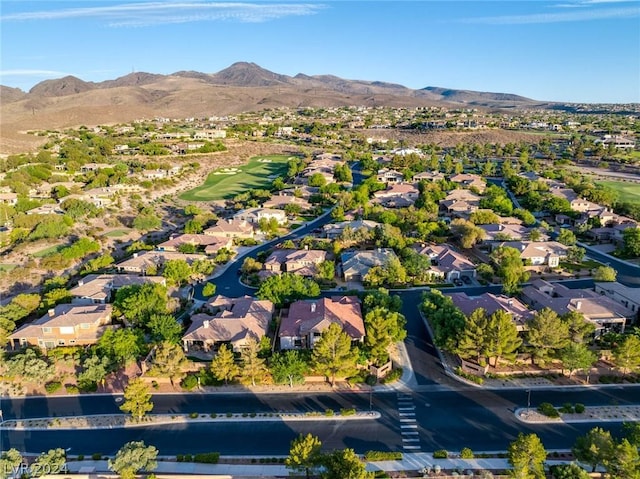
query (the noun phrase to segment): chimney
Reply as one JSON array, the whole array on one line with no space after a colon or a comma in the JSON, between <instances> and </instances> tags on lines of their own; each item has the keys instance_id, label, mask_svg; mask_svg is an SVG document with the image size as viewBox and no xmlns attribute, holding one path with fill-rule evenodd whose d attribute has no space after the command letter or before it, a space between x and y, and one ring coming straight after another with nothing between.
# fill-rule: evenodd
<instances>
[{"instance_id":1,"label":"chimney","mask_svg":"<svg viewBox=\"0 0 640 479\"><path fill-rule=\"evenodd\" d=\"M78 286L80 286L84 285L84 279L82 279L78 281Z\"/></svg>"},{"instance_id":2,"label":"chimney","mask_svg":"<svg viewBox=\"0 0 640 479\"><path fill-rule=\"evenodd\" d=\"M55 315L55 309L53 308L49 309L48 310L48 316L50 317L54 317Z\"/></svg>"},{"instance_id":3,"label":"chimney","mask_svg":"<svg viewBox=\"0 0 640 479\"><path fill-rule=\"evenodd\" d=\"M133 258L137 258L138 257L138 253L137 252L133 254Z\"/></svg>"},{"instance_id":4,"label":"chimney","mask_svg":"<svg viewBox=\"0 0 640 479\"><path fill-rule=\"evenodd\" d=\"M316 303L314 302L312 303L311 304L311 312L314 313L316 312Z\"/></svg>"},{"instance_id":5,"label":"chimney","mask_svg":"<svg viewBox=\"0 0 640 479\"><path fill-rule=\"evenodd\" d=\"M208 320L204 320L203 322L203 326L206 330L207 329L210 327L210 321Z\"/></svg>"},{"instance_id":6,"label":"chimney","mask_svg":"<svg viewBox=\"0 0 640 479\"><path fill-rule=\"evenodd\" d=\"M308 245L305 245L304 248L305 251L308 251L309 247Z\"/></svg>"},{"instance_id":7,"label":"chimney","mask_svg":"<svg viewBox=\"0 0 640 479\"><path fill-rule=\"evenodd\" d=\"M582 305L582 302L580 301L576 301L575 306L576 310L580 310Z\"/></svg>"}]
</instances>

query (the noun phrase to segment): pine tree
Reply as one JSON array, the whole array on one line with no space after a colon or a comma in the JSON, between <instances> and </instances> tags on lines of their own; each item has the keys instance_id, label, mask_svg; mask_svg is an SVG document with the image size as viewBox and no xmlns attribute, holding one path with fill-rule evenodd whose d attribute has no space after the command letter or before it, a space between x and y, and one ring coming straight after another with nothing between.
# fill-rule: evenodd
<instances>
[{"instance_id":1,"label":"pine tree","mask_svg":"<svg viewBox=\"0 0 640 479\"><path fill-rule=\"evenodd\" d=\"M498 362L503 358L512 361L516 358L516 353L522 342L521 338L519 337L517 328L511 316L506 312L502 310L496 310L490 317L488 321L486 347L486 351L490 364L492 358L494 361L493 366L497 366Z\"/></svg>"},{"instance_id":2,"label":"pine tree","mask_svg":"<svg viewBox=\"0 0 640 479\"><path fill-rule=\"evenodd\" d=\"M239 373L240 369L236 364L233 352L226 344L221 344L216 355L212 361L211 368L212 373L216 379L223 381L227 385L229 380L233 380Z\"/></svg>"},{"instance_id":3,"label":"pine tree","mask_svg":"<svg viewBox=\"0 0 640 479\"><path fill-rule=\"evenodd\" d=\"M544 308L537 312L532 320L528 322L528 342L534 349L533 356L544 360L550 357L555 351L565 348L569 343L569 328L567 323L563 322L555 312L548 308Z\"/></svg>"},{"instance_id":4,"label":"pine tree","mask_svg":"<svg viewBox=\"0 0 640 479\"><path fill-rule=\"evenodd\" d=\"M259 343L251 336L246 342L244 347L241 352L241 374L243 381L250 382L252 386L263 381L268 371L267 370L264 359L259 357L260 347Z\"/></svg>"},{"instance_id":5,"label":"pine tree","mask_svg":"<svg viewBox=\"0 0 640 479\"><path fill-rule=\"evenodd\" d=\"M124 391L124 401L120 408L123 412L129 412L135 420L141 421L144 416L153 409L153 404L151 400L151 394L148 386L142 379L138 378L130 382Z\"/></svg>"},{"instance_id":6,"label":"pine tree","mask_svg":"<svg viewBox=\"0 0 640 479\"><path fill-rule=\"evenodd\" d=\"M517 439L508 446L508 460L513 469L510 471L510 475L516 479L545 479L544 464L547 454L545 449L538 436L534 434L527 435L520 433Z\"/></svg>"},{"instance_id":7,"label":"pine tree","mask_svg":"<svg viewBox=\"0 0 640 479\"><path fill-rule=\"evenodd\" d=\"M468 359L474 357L477 362L484 361L486 354L486 345L488 321L486 311L482 308L478 308L471 313L466 319L464 329L460 338L458 345L457 353L463 358Z\"/></svg>"},{"instance_id":8,"label":"pine tree","mask_svg":"<svg viewBox=\"0 0 640 479\"><path fill-rule=\"evenodd\" d=\"M336 323L332 323L322 334L321 338L316 343L313 350L312 359L313 367L320 373L324 375L329 379L331 386L335 386L335 380L336 376L349 374L355 369L356 359L356 355L351 349L351 339L342 329L340 325Z\"/></svg>"},{"instance_id":9,"label":"pine tree","mask_svg":"<svg viewBox=\"0 0 640 479\"><path fill-rule=\"evenodd\" d=\"M640 367L640 337L633 335L629 335L625 339L613 352L616 365L622 369L624 375Z\"/></svg>"},{"instance_id":10,"label":"pine tree","mask_svg":"<svg viewBox=\"0 0 640 479\"><path fill-rule=\"evenodd\" d=\"M322 444L318 437L310 435L310 433L305 436L301 435L292 441L289 454L285 461L285 464L287 468L297 473L304 471L309 479L311 470L319 465L320 455L320 451Z\"/></svg>"}]
</instances>

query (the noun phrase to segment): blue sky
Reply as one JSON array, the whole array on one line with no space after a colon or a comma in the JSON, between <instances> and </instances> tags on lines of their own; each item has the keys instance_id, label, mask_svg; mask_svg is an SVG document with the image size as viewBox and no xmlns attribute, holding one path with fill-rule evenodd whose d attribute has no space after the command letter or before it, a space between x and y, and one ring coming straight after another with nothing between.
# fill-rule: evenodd
<instances>
[{"instance_id":1,"label":"blue sky","mask_svg":"<svg viewBox=\"0 0 640 479\"><path fill-rule=\"evenodd\" d=\"M2 0L0 15L0 84L27 90L40 81L72 74L86 81L110 80L134 71L168 74L185 69L214 73L237 61L249 61L280 74L333 74L344 78L396 82L415 89L429 86L513 93L540 100L582 102L640 102L640 0L597 0L515 1L403 1L251 2L238 3L203 0L165 0L57 1Z\"/></svg>"}]
</instances>

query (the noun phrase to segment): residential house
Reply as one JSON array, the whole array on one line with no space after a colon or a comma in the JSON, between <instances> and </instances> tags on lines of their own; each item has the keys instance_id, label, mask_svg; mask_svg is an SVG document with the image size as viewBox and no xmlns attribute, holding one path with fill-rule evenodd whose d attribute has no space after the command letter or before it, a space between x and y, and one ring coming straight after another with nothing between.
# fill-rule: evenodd
<instances>
[{"instance_id":1,"label":"residential house","mask_svg":"<svg viewBox=\"0 0 640 479\"><path fill-rule=\"evenodd\" d=\"M309 250L275 249L264 262L264 269L270 271L278 273L285 272L295 273L302 276L311 277L317 274L316 266L327 259L327 255L326 251L320 250Z\"/></svg>"},{"instance_id":2,"label":"residential house","mask_svg":"<svg viewBox=\"0 0 640 479\"><path fill-rule=\"evenodd\" d=\"M434 182L445 179L445 175L440 172L435 171L431 172L423 172L417 173L413 175L412 180L415 183L422 181L430 181Z\"/></svg>"},{"instance_id":3,"label":"residential house","mask_svg":"<svg viewBox=\"0 0 640 479\"><path fill-rule=\"evenodd\" d=\"M278 335L280 340L280 349L286 350L291 349L312 349L325 330L333 323L339 324L347 335L355 342L363 342L365 335L365 328L359 298L355 296L333 296L335 297L309 300L300 300L292 303L287 314L282 319Z\"/></svg>"},{"instance_id":4,"label":"residential house","mask_svg":"<svg viewBox=\"0 0 640 479\"><path fill-rule=\"evenodd\" d=\"M123 272L147 274L148 271L156 271L162 268L165 263L172 260L183 260L190 264L197 260L207 259L205 255L197 254L185 254L177 252L161 251L141 251L133 254L132 258L119 262L116 266L118 271Z\"/></svg>"},{"instance_id":5,"label":"residential house","mask_svg":"<svg viewBox=\"0 0 640 479\"><path fill-rule=\"evenodd\" d=\"M392 183L384 190L375 192L373 196L372 202L380 204L387 207L406 207L414 204L419 196L419 191L413 184L407 183Z\"/></svg>"},{"instance_id":6,"label":"residential house","mask_svg":"<svg viewBox=\"0 0 640 479\"><path fill-rule=\"evenodd\" d=\"M635 147L635 142L632 138L619 135L613 135L607 134L594 141L596 144L600 143L607 147L612 144L615 148L633 150Z\"/></svg>"},{"instance_id":7,"label":"residential house","mask_svg":"<svg viewBox=\"0 0 640 479\"><path fill-rule=\"evenodd\" d=\"M179 250L180 246L185 245L192 245L198 248L203 248L206 255L215 255L221 248L231 249L233 246L233 240L230 238L213 236L206 234L181 234L179 235L172 235L169 240L159 244L155 247L159 251L167 251L174 252Z\"/></svg>"},{"instance_id":8,"label":"residential house","mask_svg":"<svg viewBox=\"0 0 640 479\"><path fill-rule=\"evenodd\" d=\"M97 171L102 169L113 168L114 166L115 165L104 163L86 163L80 167L80 172L84 173Z\"/></svg>"},{"instance_id":9,"label":"residential house","mask_svg":"<svg viewBox=\"0 0 640 479\"><path fill-rule=\"evenodd\" d=\"M503 223L499 224L476 225L485 231L485 237L482 242L507 241L523 241L529 239L529 235L532 229L520 224L506 224ZM547 239L545 234L543 239Z\"/></svg>"},{"instance_id":10,"label":"residential house","mask_svg":"<svg viewBox=\"0 0 640 479\"><path fill-rule=\"evenodd\" d=\"M203 130L199 130L194 133L193 138L197 140L207 140L222 139L226 138L226 130L222 129L207 129Z\"/></svg>"},{"instance_id":11,"label":"residential house","mask_svg":"<svg viewBox=\"0 0 640 479\"><path fill-rule=\"evenodd\" d=\"M404 180L404 175L400 172L396 170L387 168L383 168L377 171L377 181L385 184L402 183Z\"/></svg>"},{"instance_id":12,"label":"residential house","mask_svg":"<svg viewBox=\"0 0 640 479\"><path fill-rule=\"evenodd\" d=\"M386 248L379 248L375 250L359 251L354 251L346 252L341 255L342 267L342 273L345 281L362 281L371 268L375 266L382 266L386 264L392 259L398 259L395 253L392 249Z\"/></svg>"},{"instance_id":13,"label":"residential house","mask_svg":"<svg viewBox=\"0 0 640 479\"><path fill-rule=\"evenodd\" d=\"M486 188L486 184L484 180L481 176L473 174L468 174L462 173L451 176L450 181L458 184L468 189L472 188L477 189L481 194Z\"/></svg>"},{"instance_id":14,"label":"residential house","mask_svg":"<svg viewBox=\"0 0 640 479\"><path fill-rule=\"evenodd\" d=\"M191 317L191 324L182 339L184 351L197 350L207 351L215 350L222 344L230 344L234 351L238 351L242 349L250 337L258 341L267 334L275 309L273 303L267 300L258 300L249 296L233 298L217 295L209 300L204 307L210 312L196 314Z\"/></svg>"},{"instance_id":15,"label":"residential house","mask_svg":"<svg viewBox=\"0 0 640 479\"><path fill-rule=\"evenodd\" d=\"M464 276L471 278L476 277L476 265L463 255L455 250L450 245L423 245L417 248L418 253L429 257L431 261L431 266L430 270L435 275L443 279L449 283Z\"/></svg>"},{"instance_id":16,"label":"residential house","mask_svg":"<svg viewBox=\"0 0 640 479\"><path fill-rule=\"evenodd\" d=\"M166 285L165 277L157 276L141 276L133 274L89 274L80 279L77 286L73 288L69 291L72 297L72 304L104 304L112 301L117 290L123 287L151 283Z\"/></svg>"},{"instance_id":17,"label":"residential house","mask_svg":"<svg viewBox=\"0 0 640 479\"><path fill-rule=\"evenodd\" d=\"M363 229L367 231L373 231L376 227L380 226L380 223L368 220L355 220L351 221L345 221L337 223L330 223L323 226L323 235L329 239L336 239L343 235L344 231L355 231Z\"/></svg>"},{"instance_id":18,"label":"residential house","mask_svg":"<svg viewBox=\"0 0 640 479\"><path fill-rule=\"evenodd\" d=\"M509 314L515 323L518 331L526 330L526 322L532 319L534 314L526 305L516 298L506 296L501 294L483 293L477 296L470 296L463 292L457 292L453 293L444 293L451 298L455 306L460 309L465 316L470 316L475 310L480 308L484 309L488 316L499 310L504 311Z\"/></svg>"},{"instance_id":19,"label":"residential house","mask_svg":"<svg viewBox=\"0 0 640 479\"><path fill-rule=\"evenodd\" d=\"M262 219L269 220L274 219L281 225L288 223L286 213L281 210L266 208L249 208L240 211L233 215L233 219L237 221L245 221L250 224L257 225Z\"/></svg>"},{"instance_id":20,"label":"residential house","mask_svg":"<svg viewBox=\"0 0 640 479\"><path fill-rule=\"evenodd\" d=\"M288 204L297 205L300 209L300 211L307 211L313 208L313 205L306 199L299 197L279 194L281 195L273 195L269 200L265 201L262 206L268 209L284 209Z\"/></svg>"},{"instance_id":21,"label":"residential house","mask_svg":"<svg viewBox=\"0 0 640 479\"><path fill-rule=\"evenodd\" d=\"M207 229L202 232L206 235L224 238L254 238L254 229L251 223L244 220L229 219L227 220L219 220L216 225Z\"/></svg>"},{"instance_id":22,"label":"residential house","mask_svg":"<svg viewBox=\"0 0 640 479\"><path fill-rule=\"evenodd\" d=\"M615 282L596 282L595 284L594 291L609 298L635 313L635 317L638 317L640 310L640 288L634 288Z\"/></svg>"},{"instance_id":23,"label":"residential house","mask_svg":"<svg viewBox=\"0 0 640 479\"><path fill-rule=\"evenodd\" d=\"M595 325L597 335L612 330L623 331L627 320L633 318L634 314L632 310L606 296L592 290L580 289L571 289L559 283L551 283L539 279L534 281L529 285L523 288L521 295L524 301L536 310L549 308L561 315L574 311L582 314L586 319Z\"/></svg>"},{"instance_id":24,"label":"residential house","mask_svg":"<svg viewBox=\"0 0 640 479\"><path fill-rule=\"evenodd\" d=\"M439 202L440 209L451 217L468 217L473 212L479 210L480 198L481 197L470 191L462 189L456 189L449 192L447 196Z\"/></svg>"},{"instance_id":25,"label":"residential house","mask_svg":"<svg viewBox=\"0 0 640 479\"><path fill-rule=\"evenodd\" d=\"M17 349L32 346L36 346L44 350L49 350L59 346L86 346L96 344L105 331L111 326L112 305L107 304L77 305L71 304L60 304L48 310L46 314L40 318L19 328L12 334L8 338L12 348Z\"/></svg>"},{"instance_id":26,"label":"residential house","mask_svg":"<svg viewBox=\"0 0 640 479\"><path fill-rule=\"evenodd\" d=\"M15 193L9 192L5 192L7 193L0 193L0 204L5 204L9 205L14 206L17 204L18 199L18 195Z\"/></svg>"},{"instance_id":27,"label":"residential house","mask_svg":"<svg viewBox=\"0 0 640 479\"><path fill-rule=\"evenodd\" d=\"M551 268L558 267L561 260L563 260L567 257L568 247L560 243L553 241L541 242L519 241L506 241L508 242L492 243L492 249L499 247L509 247L517 249L520 253L520 257L527 265L536 266L547 266Z\"/></svg>"},{"instance_id":28,"label":"residential house","mask_svg":"<svg viewBox=\"0 0 640 479\"><path fill-rule=\"evenodd\" d=\"M301 185L294 188L289 188L279 191L279 196L293 197L297 197L308 200L314 195L318 194L320 191L320 187L312 187L305 185Z\"/></svg>"}]
</instances>

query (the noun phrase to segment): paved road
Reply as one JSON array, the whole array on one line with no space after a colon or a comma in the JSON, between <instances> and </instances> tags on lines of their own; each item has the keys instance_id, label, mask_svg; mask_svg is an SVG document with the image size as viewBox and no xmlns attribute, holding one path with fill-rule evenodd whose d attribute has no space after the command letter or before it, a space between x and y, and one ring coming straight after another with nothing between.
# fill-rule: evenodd
<instances>
[{"instance_id":1,"label":"paved road","mask_svg":"<svg viewBox=\"0 0 640 479\"><path fill-rule=\"evenodd\" d=\"M595 260L613 267L617 272L617 281L631 287L636 287L640 286L640 266L636 266L624 261L618 259L610 255L605 254L583 243L579 243L577 244L587 250L586 255L587 256Z\"/></svg>"},{"instance_id":2,"label":"paved road","mask_svg":"<svg viewBox=\"0 0 640 479\"><path fill-rule=\"evenodd\" d=\"M410 401L415 419L416 442L410 443L427 452L442 448L453 450L466 446L476 450L502 450L521 432L536 432L549 449L569 448L578 436L595 426L591 423L576 424L532 425L520 423L513 415L515 408L526 406L527 394L520 390L502 390L490 391L467 387L454 391L441 386L421 386L419 392L401 395L391 392L373 394L373 406L383 414L379 420L363 421L273 422L202 423L126 429L62 431L3 431L4 448L15 447L22 451L38 452L55 447L71 448L72 454L113 453L129 440L142 440L159 448L161 454L214 451L232 455L286 455L290 441L300 433L310 432L319 436L327 448L351 447L362 453L369 449L402 450L406 439L401 407ZM356 393L318 394L306 392L287 394L220 394L160 395L154 397L154 412L274 412L282 410L323 410L327 408L353 407L368 410L368 394ZM53 416L117 412L117 403L112 396L3 399L4 418ZM577 390L534 390L531 395L531 407L546 401L558 405L568 402L581 402L586 405L613 404L623 405L637 402L639 389L614 387L606 390L581 389ZM619 434L620 423L609 423L604 427Z\"/></svg>"}]
</instances>

